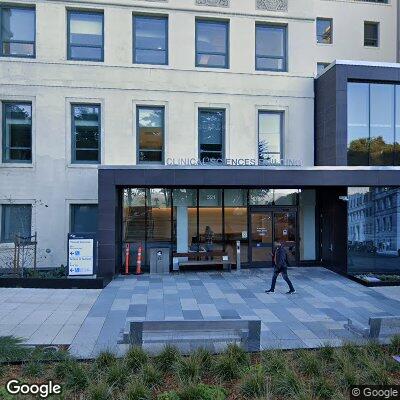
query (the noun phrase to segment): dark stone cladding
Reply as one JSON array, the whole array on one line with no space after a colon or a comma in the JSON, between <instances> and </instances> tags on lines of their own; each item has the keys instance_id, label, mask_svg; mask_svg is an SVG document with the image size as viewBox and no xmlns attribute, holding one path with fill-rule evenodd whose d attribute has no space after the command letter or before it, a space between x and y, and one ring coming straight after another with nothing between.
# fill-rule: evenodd
<instances>
[{"instance_id":1,"label":"dark stone cladding","mask_svg":"<svg viewBox=\"0 0 400 400\"><path fill-rule=\"evenodd\" d=\"M349 62L348 64L340 63L335 64L315 80L315 164L321 166L343 166L347 165L347 82L352 81L374 82L389 83L400 83L400 68L382 65L354 65Z\"/></svg>"},{"instance_id":2,"label":"dark stone cladding","mask_svg":"<svg viewBox=\"0 0 400 400\"><path fill-rule=\"evenodd\" d=\"M104 167L100 166L98 176L98 212L99 270L99 277L112 278L116 271L116 266L121 264L120 238L121 234L121 220L120 189L124 187L154 187L158 188L185 187L252 188L263 187L290 188L315 188L319 190L329 190L333 187L340 188L345 188L349 186L400 186L400 168L358 168L338 167L328 168L324 167L296 168L230 167L178 167L160 166Z\"/></svg>"}]
</instances>

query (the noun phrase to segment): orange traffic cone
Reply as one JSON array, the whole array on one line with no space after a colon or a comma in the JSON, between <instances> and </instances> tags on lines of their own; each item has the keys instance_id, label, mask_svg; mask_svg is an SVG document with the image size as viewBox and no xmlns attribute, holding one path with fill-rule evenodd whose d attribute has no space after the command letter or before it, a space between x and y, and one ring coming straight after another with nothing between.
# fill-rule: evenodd
<instances>
[{"instance_id":1,"label":"orange traffic cone","mask_svg":"<svg viewBox=\"0 0 400 400\"><path fill-rule=\"evenodd\" d=\"M141 275L142 273L141 269L142 251L142 244L140 243L138 250L137 258L136 271L135 275Z\"/></svg>"},{"instance_id":2,"label":"orange traffic cone","mask_svg":"<svg viewBox=\"0 0 400 400\"><path fill-rule=\"evenodd\" d=\"M126 244L125 255L125 274L128 275L129 275L129 268L130 250L130 243L128 243Z\"/></svg>"}]
</instances>

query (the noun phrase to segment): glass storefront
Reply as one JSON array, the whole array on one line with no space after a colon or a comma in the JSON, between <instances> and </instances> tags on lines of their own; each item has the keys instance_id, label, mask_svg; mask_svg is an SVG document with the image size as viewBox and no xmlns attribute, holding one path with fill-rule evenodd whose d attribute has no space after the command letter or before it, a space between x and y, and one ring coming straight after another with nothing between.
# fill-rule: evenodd
<instances>
[{"instance_id":1,"label":"glass storefront","mask_svg":"<svg viewBox=\"0 0 400 400\"><path fill-rule=\"evenodd\" d=\"M357 273L377 272L388 273L400 270L400 187L354 187L348 189L348 272L352 274Z\"/></svg>"},{"instance_id":2,"label":"glass storefront","mask_svg":"<svg viewBox=\"0 0 400 400\"><path fill-rule=\"evenodd\" d=\"M315 260L315 230L302 229L303 221L315 224L315 191L311 190L301 191L297 189L226 189L206 188L202 189L186 188L167 189L163 188L127 188L122 190L122 239L121 248L124 255L129 251L129 264L131 269L135 268L139 247L142 253L142 266L144 271L149 270L150 249L160 247L170 249L172 262L173 253L184 253L222 250L227 253L232 263L236 264L236 244L238 240L241 245L241 260L244 265L257 266L271 266L271 253L275 240L284 241L288 247L292 264L296 265L300 260ZM305 233L300 241L301 232ZM312 196L304 195L311 192Z\"/></svg>"}]
</instances>

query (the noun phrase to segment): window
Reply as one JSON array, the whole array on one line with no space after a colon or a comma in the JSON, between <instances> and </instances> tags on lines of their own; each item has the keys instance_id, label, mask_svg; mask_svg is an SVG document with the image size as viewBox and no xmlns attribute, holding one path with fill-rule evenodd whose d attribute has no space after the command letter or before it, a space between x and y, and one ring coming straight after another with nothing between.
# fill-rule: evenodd
<instances>
[{"instance_id":1,"label":"window","mask_svg":"<svg viewBox=\"0 0 400 400\"><path fill-rule=\"evenodd\" d=\"M101 134L100 111L100 105L82 104L72 105L72 163L100 163L100 138Z\"/></svg>"},{"instance_id":2,"label":"window","mask_svg":"<svg viewBox=\"0 0 400 400\"><path fill-rule=\"evenodd\" d=\"M282 129L283 113L280 112L259 111L258 132L258 151L259 163L260 165L280 163L282 156Z\"/></svg>"},{"instance_id":3,"label":"window","mask_svg":"<svg viewBox=\"0 0 400 400\"><path fill-rule=\"evenodd\" d=\"M204 162L209 162L213 160L224 159L224 147L225 125L225 110L205 109L200 109L198 121L199 127L199 159Z\"/></svg>"},{"instance_id":4,"label":"window","mask_svg":"<svg viewBox=\"0 0 400 400\"><path fill-rule=\"evenodd\" d=\"M95 235L97 232L97 222L98 206L94 204L74 204L70 206L70 233L90 234Z\"/></svg>"},{"instance_id":5,"label":"window","mask_svg":"<svg viewBox=\"0 0 400 400\"><path fill-rule=\"evenodd\" d=\"M137 109L137 131L138 135L137 139L138 145L138 163L155 163L162 164L164 161L164 107L157 107L139 106Z\"/></svg>"},{"instance_id":6,"label":"window","mask_svg":"<svg viewBox=\"0 0 400 400\"><path fill-rule=\"evenodd\" d=\"M348 87L348 128L347 132L348 152L348 165L353 166L366 166L370 165L381 166L389 166L398 165L399 161L398 154L400 106L400 86L388 84L375 84L353 82L349 82Z\"/></svg>"},{"instance_id":7,"label":"window","mask_svg":"<svg viewBox=\"0 0 400 400\"><path fill-rule=\"evenodd\" d=\"M3 162L7 162L30 163L32 160L32 107L30 103L19 103L3 102L3 122L2 126L3 134Z\"/></svg>"},{"instance_id":8,"label":"window","mask_svg":"<svg viewBox=\"0 0 400 400\"><path fill-rule=\"evenodd\" d=\"M224 21L204 20L196 20L196 66L201 67L229 68L229 22Z\"/></svg>"},{"instance_id":9,"label":"window","mask_svg":"<svg viewBox=\"0 0 400 400\"><path fill-rule=\"evenodd\" d=\"M378 47L379 43L379 23L373 22L366 22L368 21L364 22L364 46L374 47Z\"/></svg>"},{"instance_id":10,"label":"window","mask_svg":"<svg viewBox=\"0 0 400 400\"><path fill-rule=\"evenodd\" d=\"M133 16L133 53L134 63L143 64L168 65L168 17L142 16Z\"/></svg>"},{"instance_id":11,"label":"window","mask_svg":"<svg viewBox=\"0 0 400 400\"><path fill-rule=\"evenodd\" d=\"M76 11L68 11L68 60L75 60L98 61L103 61L104 57L104 51L103 47L104 43L103 38L103 13L96 12Z\"/></svg>"},{"instance_id":12,"label":"window","mask_svg":"<svg viewBox=\"0 0 400 400\"><path fill-rule=\"evenodd\" d=\"M331 64L328 63L317 63L317 75L319 75L323 73L326 68Z\"/></svg>"},{"instance_id":13,"label":"window","mask_svg":"<svg viewBox=\"0 0 400 400\"><path fill-rule=\"evenodd\" d=\"M333 40L333 20L329 18L317 18L316 23L316 25L317 43L328 44L332 44Z\"/></svg>"},{"instance_id":14,"label":"window","mask_svg":"<svg viewBox=\"0 0 400 400\"><path fill-rule=\"evenodd\" d=\"M256 27L256 70L275 71L287 71L287 30L286 26L273 25L257 24Z\"/></svg>"},{"instance_id":15,"label":"window","mask_svg":"<svg viewBox=\"0 0 400 400\"><path fill-rule=\"evenodd\" d=\"M1 56L24 57L35 57L35 9L33 8L16 7L4 6L0 7L0 37L1 45L0 54Z\"/></svg>"},{"instance_id":16,"label":"window","mask_svg":"<svg viewBox=\"0 0 400 400\"><path fill-rule=\"evenodd\" d=\"M26 237L31 236L31 226L32 208L30 204L16 205L12 204L8 205L1 205L1 242L13 242L15 238L15 235Z\"/></svg>"}]
</instances>

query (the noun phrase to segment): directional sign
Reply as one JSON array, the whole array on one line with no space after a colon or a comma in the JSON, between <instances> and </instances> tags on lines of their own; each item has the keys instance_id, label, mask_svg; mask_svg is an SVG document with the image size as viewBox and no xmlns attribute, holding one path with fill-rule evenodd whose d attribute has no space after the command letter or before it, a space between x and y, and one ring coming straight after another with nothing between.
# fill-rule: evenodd
<instances>
[{"instance_id":1,"label":"directional sign","mask_svg":"<svg viewBox=\"0 0 400 400\"><path fill-rule=\"evenodd\" d=\"M75 235L69 235L68 240L68 268L70 276L77 276L94 275L94 239Z\"/></svg>"}]
</instances>

